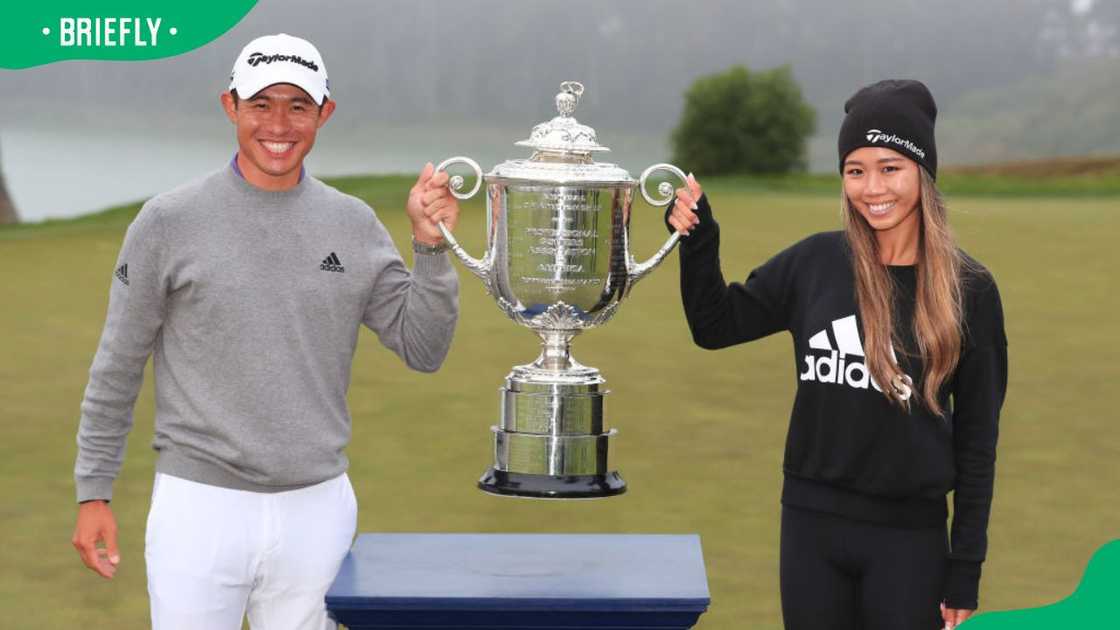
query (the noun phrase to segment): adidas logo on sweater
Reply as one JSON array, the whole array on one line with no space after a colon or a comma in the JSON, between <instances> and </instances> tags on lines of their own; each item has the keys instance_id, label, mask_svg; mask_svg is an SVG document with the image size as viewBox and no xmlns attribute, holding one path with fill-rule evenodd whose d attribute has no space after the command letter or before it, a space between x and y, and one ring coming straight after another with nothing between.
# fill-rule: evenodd
<instances>
[{"instance_id":1,"label":"adidas logo on sweater","mask_svg":"<svg viewBox=\"0 0 1120 630\"><path fill-rule=\"evenodd\" d=\"M334 252L331 252L329 256L324 259L320 265L320 270L335 272L346 272L340 260Z\"/></svg>"},{"instance_id":2,"label":"adidas logo on sweater","mask_svg":"<svg viewBox=\"0 0 1120 630\"><path fill-rule=\"evenodd\" d=\"M828 354L811 353L804 356L805 371L799 375L801 381L810 381L843 385L858 389L866 389L870 386L881 393L881 388L871 375L865 363L861 360L865 355L860 338L855 316L851 315L832 321L830 338L829 329L821 330L809 339L809 349L817 351L821 351ZM890 348L891 356L897 360L893 347Z\"/></svg>"},{"instance_id":3,"label":"adidas logo on sweater","mask_svg":"<svg viewBox=\"0 0 1120 630\"><path fill-rule=\"evenodd\" d=\"M115 272L115 276L125 285L129 285L128 272L128 266L126 262L120 266Z\"/></svg>"}]
</instances>

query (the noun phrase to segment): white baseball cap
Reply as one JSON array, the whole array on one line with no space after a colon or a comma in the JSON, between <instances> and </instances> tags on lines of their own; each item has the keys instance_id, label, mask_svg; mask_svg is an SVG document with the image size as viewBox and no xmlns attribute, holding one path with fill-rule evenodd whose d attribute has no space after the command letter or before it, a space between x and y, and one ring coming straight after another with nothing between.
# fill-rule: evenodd
<instances>
[{"instance_id":1,"label":"white baseball cap","mask_svg":"<svg viewBox=\"0 0 1120 630\"><path fill-rule=\"evenodd\" d=\"M274 35L263 36L253 40L243 48L233 67L229 89L236 90L240 98L248 99L266 87L280 83L292 84L306 91L317 104L322 105L329 92L329 82L325 66L318 50L311 43L304 39L281 33Z\"/></svg>"}]
</instances>

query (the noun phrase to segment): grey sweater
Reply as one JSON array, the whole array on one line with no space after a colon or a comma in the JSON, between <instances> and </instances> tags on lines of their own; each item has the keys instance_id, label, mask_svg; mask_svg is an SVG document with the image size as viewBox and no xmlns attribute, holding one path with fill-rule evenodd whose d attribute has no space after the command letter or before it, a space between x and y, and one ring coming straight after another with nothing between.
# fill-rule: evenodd
<instances>
[{"instance_id":1,"label":"grey sweater","mask_svg":"<svg viewBox=\"0 0 1120 630\"><path fill-rule=\"evenodd\" d=\"M387 232L368 205L307 175L294 189L275 193L255 188L228 168L149 200L128 229L113 277L107 318L81 408L75 476L78 500L111 499L147 358L154 354L156 409L154 447L158 454L157 471L208 484L261 492L283 491L314 484L341 474L349 465L344 450L352 431L346 396L360 323L366 325L413 370L436 371L448 352L458 313L458 281L447 254L417 255L410 274Z\"/></svg>"}]
</instances>

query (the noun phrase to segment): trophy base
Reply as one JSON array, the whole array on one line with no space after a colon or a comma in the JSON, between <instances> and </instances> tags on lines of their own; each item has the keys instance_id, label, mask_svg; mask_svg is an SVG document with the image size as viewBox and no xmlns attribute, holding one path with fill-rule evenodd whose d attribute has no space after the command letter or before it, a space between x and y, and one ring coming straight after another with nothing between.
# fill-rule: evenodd
<instances>
[{"instance_id":1,"label":"trophy base","mask_svg":"<svg viewBox=\"0 0 1120 630\"><path fill-rule=\"evenodd\" d=\"M609 497L625 493L627 485L616 470L600 475L568 475L560 476L511 472L490 468L478 482L478 488L490 494L528 498L553 499L589 499Z\"/></svg>"}]
</instances>

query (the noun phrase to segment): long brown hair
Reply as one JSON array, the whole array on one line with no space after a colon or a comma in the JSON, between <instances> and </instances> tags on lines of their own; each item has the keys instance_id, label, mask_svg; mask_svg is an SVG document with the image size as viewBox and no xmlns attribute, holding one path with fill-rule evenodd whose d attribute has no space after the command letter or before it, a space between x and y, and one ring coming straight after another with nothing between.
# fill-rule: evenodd
<instances>
[{"instance_id":1,"label":"long brown hair","mask_svg":"<svg viewBox=\"0 0 1120 630\"><path fill-rule=\"evenodd\" d=\"M962 276L969 264L957 246L948 224L945 203L933 180L923 168L919 167L920 193L919 207L920 219L918 252L916 301L912 325L918 353L924 367L924 383L920 398L936 416L943 413L938 397L939 390L957 367L963 335ZM869 372L886 396L908 410L910 402L898 396L891 384L902 373L891 347L900 353L914 350L903 348L898 340L893 312L895 286L887 267L881 262L875 232L842 191L842 210L847 240L851 249L857 301L864 334L864 349Z\"/></svg>"}]
</instances>

